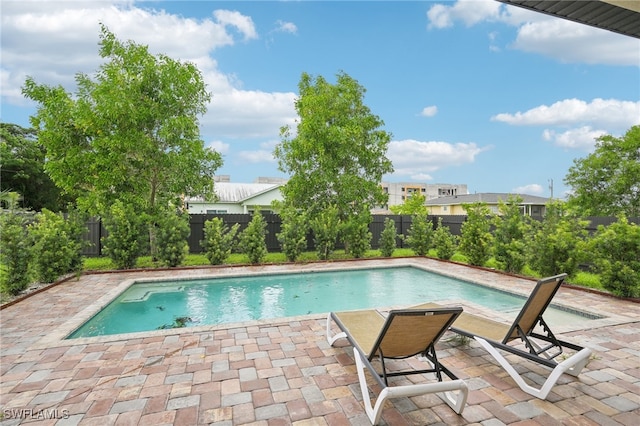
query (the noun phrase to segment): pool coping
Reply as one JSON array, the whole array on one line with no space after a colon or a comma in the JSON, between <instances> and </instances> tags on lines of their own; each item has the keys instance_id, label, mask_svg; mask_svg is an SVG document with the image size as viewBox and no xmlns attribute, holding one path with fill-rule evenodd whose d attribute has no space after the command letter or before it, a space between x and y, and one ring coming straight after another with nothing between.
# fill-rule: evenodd
<instances>
[{"instance_id":1,"label":"pool coping","mask_svg":"<svg viewBox=\"0 0 640 426\"><path fill-rule=\"evenodd\" d=\"M167 275L126 279L42 338L34 343L33 349L40 349L75 345L101 343L144 338L231 329L256 325L278 324L326 317L326 313L219 324L98 336L65 339L74 331L135 283L171 280L196 280L200 279L302 273L397 267L414 267L527 298L529 293L525 285L535 285L535 279L508 274L485 268L474 268L481 273L473 280L468 278L469 265L422 257L402 257L404 258L360 259L356 262L350 261L311 262L302 264L230 265L226 267L206 268L189 268L152 270L156 273L167 272ZM603 318L589 319L588 328L595 328L632 322L636 319L600 310L594 307L584 311L568 305L567 301L554 301L554 305L567 310L597 315ZM437 302L444 305L461 305L473 313L508 323L514 318L464 300L448 300ZM491 280L491 274L498 273L513 277L514 287L507 289ZM575 324L554 327L554 332L561 333L584 330L584 325ZM150 271L146 270L120 271L118 272L138 274ZM579 286L562 286L569 290L584 291ZM408 306L390 306L389 309L404 308ZM175 274L185 271L190 272L179 276ZM441 267L450 264L449 268Z\"/></svg>"}]
</instances>

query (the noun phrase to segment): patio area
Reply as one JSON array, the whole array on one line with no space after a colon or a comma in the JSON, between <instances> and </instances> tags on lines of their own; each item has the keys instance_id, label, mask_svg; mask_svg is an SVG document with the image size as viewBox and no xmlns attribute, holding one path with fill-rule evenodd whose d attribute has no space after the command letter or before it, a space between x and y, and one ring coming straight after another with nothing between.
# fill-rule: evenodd
<instances>
[{"instance_id":1,"label":"patio area","mask_svg":"<svg viewBox=\"0 0 640 426\"><path fill-rule=\"evenodd\" d=\"M48 425L241 425L268 426L370 425L364 410L351 346L345 341L331 348L325 337L326 314L214 326L197 327L68 340L63 338L120 292L124 281L146 278L220 276L260 272L315 271L345 268L412 265L527 296L535 281L453 263L423 258L405 258L283 265L202 268L92 274L71 279L0 310L0 405L1 425L29 424ZM539 400L523 392L490 355L474 342L463 345L448 332L437 346L440 361L468 384L470 390L466 408L459 416L437 396L431 395L392 400L384 410L381 424L392 425L586 425L640 425L640 304L566 286L562 287L553 302L602 317L571 324L551 324L557 337L591 348L594 355L579 377L563 375L546 400ZM539 382L546 369L509 356L528 380ZM445 304L462 305L467 312L489 315L488 311L470 302L451 300Z\"/></svg>"}]
</instances>

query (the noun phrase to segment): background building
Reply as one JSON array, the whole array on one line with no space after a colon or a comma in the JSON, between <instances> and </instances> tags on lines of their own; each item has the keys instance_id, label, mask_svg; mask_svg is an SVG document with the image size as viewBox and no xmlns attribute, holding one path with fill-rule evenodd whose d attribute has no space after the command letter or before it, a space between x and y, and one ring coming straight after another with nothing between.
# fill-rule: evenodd
<instances>
[{"instance_id":1,"label":"background building","mask_svg":"<svg viewBox=\"0 0 640 426\"><path fill-rule=\"evenodd\" d=\"M551 200L547 197L542 197L523 194L495 193L477 193L463 195L443 197L429 200L426 202L428 214L435 215L467 215L462 204L484 203L488 206L492 213L499 214L498 206L500 202L507 203L511 196L518 196L523 200L519 205L523 215L539 218L544 216L546 209L546 204Z\"/></svg>"}]
</instances>

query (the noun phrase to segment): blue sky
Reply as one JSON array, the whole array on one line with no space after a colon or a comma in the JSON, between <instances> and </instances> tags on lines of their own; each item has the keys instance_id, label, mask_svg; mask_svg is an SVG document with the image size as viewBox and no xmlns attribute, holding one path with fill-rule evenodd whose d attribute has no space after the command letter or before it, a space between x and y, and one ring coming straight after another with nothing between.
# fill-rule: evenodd
<instances>
[{"instance_id":1,"label":"blue sky","mask_svg":"<svg viewBox=\"0 0 640 426\"><path fill-rule=\"evenodd\" d=\"M172 1L150 2L114 1L2 1L1 121L27 126L36 106L23 98L19 91L27 75L42 83L60 85L75 93L74 75L79 72L91 74L99 67L98 46L99 22L103 22L118 38L148 45L151 51L198 64L214 98L205 116L201 117L201 134L206 143L221 152L225 162L218 174L230 174L232 182L251 182L260 176L283 177L272 154L282 125L296 125L294 102L301 73L320 75L332 82L342 70L366 88L365 104L385 122L385 129L393 135L388 154L396 169L385 181L468 184L469 192L512 192L550 196L549 183L553 181L555 197L563 197L569 189L562 181L574 160L592 153L596 137L606 133L618 136L640 121L640 40L505 5L493 0L389 2L269 1Z\"/></svg>"}]
</instances>

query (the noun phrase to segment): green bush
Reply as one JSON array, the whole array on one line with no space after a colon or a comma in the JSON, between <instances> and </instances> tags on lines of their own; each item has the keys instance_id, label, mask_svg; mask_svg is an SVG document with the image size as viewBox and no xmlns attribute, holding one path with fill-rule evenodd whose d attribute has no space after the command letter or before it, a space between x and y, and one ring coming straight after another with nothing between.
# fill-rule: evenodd
<instances>
[{"instance_id":1,"label":"green bush","mask_svg":"<svg viewBox=\"0 0 640 426\"><path fill-rule=\"evenodd\" d=\"M4 293L14 295L18 294L26 288L30 281L28 271L31 257L30 242L28 236L24 215L14 212L0 213L0 268L2 268L0 275L0 290Z\"/></svg>"},{"instance_id":2,"label":"green bush","mask_svg":"<svg viewBox=\"0 0 640 426\"><path fill-rule=\"evenodd\" d=\"M459 249L471 265L482 266L488 261L491 256L492 241L493 237L490 232L491 226L491 212L485 203L464 204L463 206L467 213L467 219L462 225Z\"/></svg>"},{"instance_id":3,"label":"green bush","mask_svg":"<svg viewBox=\"0 0 640 426\"><path fill-rule=\"evenodd\" d=\"M640 297L640 226L630 222L623 216L619 216L618 221L606 227L600 225L596 233L590 242L593 257L592 261L597 271L600 275L602 285L614 294L623 297Z\"/></svg>"},{"instance_id":4,"label":"green bush","mask_svg":"<svg viewBox=\"0 0 640 426\"><path fill-rule=\"evenodd\" d=\"M442 218L439 216L436 230L434 231L433 238L433 245L436 249L437 257L441 259L450 260L456 252L457 244L457 237L451 233L449 227L442 225Z\"/></svg>"},{"instance_id":5,"label":"green bush","mask_svg":"<svg viewBox=\"0 0 640 426\"><path fill-rule=\"evenodd\" d=\"M432 245L432 240L434 231L432 222L423 214L412 215L412 223L407 232L405 240L414 253L420 256L423 256L427 254Z\"/></svg>"},{"instance_id":6,"label":"green bush","mask_svg":"<svg viewBox=\"0 0 640 426\"><path fill-rule=\"evenodd\" d=\"M588 223L566 209L565 204L559 201L547 203L544 219L534 232L534 236L529 243L529 262L532 268L542 276L549 276L565 273L573 277L577 272L579 263L583 256L583 246L587 236L586 225Z\"/></svg>"},{"instance_id":7,"label":"green bush","mask_svg":"<svg viewBox=\"0 0 640 426\"><path fill-rule=\"evenodd\" d=\"M138 257L146 251L148 246L147 233L144 220L134 207L129 204L125 204L121 200L117 200L111 207L104 218L103 222L108 235L102 238L103 247L103 251L112 261L116 269L130 269L135 267L137 262Z\"/></svg>"},{"instance_id":8,"label":"green bush","mask_svg":"<svg viewBox=\"0 0 640 426\"><path fill-rule=\"evenodd\" d=\"M343 241L345 245L345 252L355 258L361 258L371 247L371 242L372 234L369 230L369 226L371 219L370 213L368 212L362 212L351 217L341 227Z\"/></svg>"},{"instance_id":9,"label":"green bush","mask_svg":"<svg viewBox=\"0 0 640 426\"><path fill-rule=\"evenodd\" d=\"M213 218L206 221L204 225L204 239L200 243L204 250L206 257L211 265L216 265L223 264L227 259L231 253L235 245L235 239L239 228L239 224L234 224L230 229L221 218Z\"/></svg>"},{"instance_id":10,"label":"green bush","mask_svg":"<svg viewBox=\"0 0 640 426\"><path fill-rule=\"evenodd\" d=\"M305 213L294 209L289 209L285 208L279 213L282 219L281 232L277 234L277 238L280 243L281 248L288 261L295 262L307 247L307 235L308 227Z\"/></svg>"},{"instance_id":11,"label":"green bush","mask_svg":"<svg viewBox=\"0 0 640 426\"><path fill-rule=\"evenodd\" d=\"M156 234L157 251L156 252L157 259L163 264L169 267L175 267L181 265L189 252L188 239L190 233L189 214L182 214L172 211L168 211L160 214L157 221L158 228Z\"/></svg>"},{"instance_id":12,"label":"green bush","mask_svg":"<svg viewBox=\"0 0 640 426\"><path fill-rule=\"evenodd\" d=\"M36 221L29 226L29 236L32 241L33 264L37 279L42 282L48 283L53 282L66 273L71 272L73 267L78 267L80 263L78 259L82 246L77 234L78 228L70 222L66 221L62 215L43 209L41 213L36 215Z\"/></svg>"},{"instance_id":13,"label":"green bush","mask_svg":"<svg viewBox=\"0 0 640 426\"><path fill-rule=\"evenodd\" d=\"M247 227L242 233L240 237L240 250L248 256L250 263L254 264L261 263L264 259L267 253L267 250L265 238L267 234L266 224L260 211L256 209L253 215L252 220Z\"/></svg>"},{"instance_id":14,"label":"green bush","mask_svg":"<svg viewBox=\"0 0 640 426\"><path fill-rule=\"evenodd\" d=\"M385 218L383 231L381 233L379 241L380 252L383 257L392 257L397 245L396 238L397 240L397 231L396 226L394 221L387 217Z\"/></svg>"},{"instance_id":15,"label":"green bush","mask_svg":"<svg viewBox=\"0 0 640 426\"><path fill-rule=\"evenodd\" d=\"M313 232L315 246L318 258L321 260L328 260L335 248L336 241L340 227L340 220L338 216L338 209L334 206L330 206L310 220L310 226Z\"/></svg>"},{"instance_id":16,"label":"green bush","mask_svg":"<svg viewBox=\"0 0 640 426\"><path fill-rule=\"evenodd\" d=\"M495 217L494 246L494 254L499 269L512 273L520 273L523 269L527 262L527 243L529 242L531 233L531 227L528 222L529 217L522 214L519 207L522 202L522 198L518 196L510 196L506 203L499 201L499 210L501 215Z\"/></svg>"}]
</instances>

